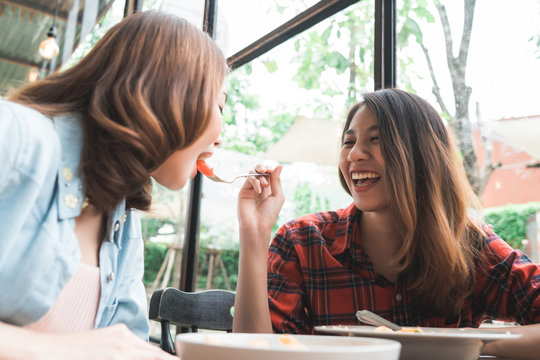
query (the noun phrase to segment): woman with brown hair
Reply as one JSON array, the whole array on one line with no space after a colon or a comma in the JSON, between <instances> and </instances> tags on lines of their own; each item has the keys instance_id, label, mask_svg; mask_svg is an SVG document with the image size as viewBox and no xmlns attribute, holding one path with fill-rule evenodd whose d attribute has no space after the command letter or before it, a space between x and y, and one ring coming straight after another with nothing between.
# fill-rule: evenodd
<instances>
[{"instance_id":1,"label":"woman with brown hair","mask_svg":"<svg viewBox=\"0 0 540 360\"><path fill-rule=\"evenodd\" d=\"M239 201L253 206L249 212L239 214L241 231L239 276L235 309L234 330L240 332L312 333L316 325L356 324L355 313L365 308L399 325L439 327L477 327L487 319L514 321L522 325L511 330L524 334L520 340L492 342L484 348L484 353L515 358L533 358L540 350L540 265L531 262L522 252L512 249L487 226L474 220L468 213L475 201L450 135L436 110L419 96L395 89L386 89L363 95L363 100L351 108L343 129L339 172L342 185L354 200L348 208L302 216L287 223L278 230L268 250L268 240L281 203L254 202L249 197L253 179L246 183ZM252 218L260 211L259 227Z\"/></svg>"},{"instance_id":2,"label":"woman with brown hair","mask_svg":"<svg viewBox=\"0 0 540 360\"><path fill-rule=\"evenodd\" d=\"M209 36L177 16L155 11L148 11L129 16L106 33L89 54L73 67L18 90L6 100L0 101L0 323L0 359L50 358L55 359L175 359L145 341L149 331L145 290L142 282L143 268L143 243L137 210L148 210L151 204L151 177L171 190L181 189L196 173L196 161L210 157L220 143L221 119L225 98L222 88L227 69L224 55Z\"/></svg>"}]
</instances>

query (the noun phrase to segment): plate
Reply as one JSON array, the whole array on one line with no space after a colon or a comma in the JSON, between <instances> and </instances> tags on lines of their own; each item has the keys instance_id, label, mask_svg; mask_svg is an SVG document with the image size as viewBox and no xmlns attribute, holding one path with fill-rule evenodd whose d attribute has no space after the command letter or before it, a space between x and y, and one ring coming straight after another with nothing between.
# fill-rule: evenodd
<instances>
[{"instance_id":1,"label":"plate","mask_svg":"<svg viewBox=\"0 0 540 360\"><path fill-rule=\"evenodd\" d=\"M461 359L466 360L471 359L476 359L479 355L483 344L491 341L507 339L513 339L521 337L521 335L502 331L488 331L480 329L468 328L438 328L422 327L420 332L387 332L375 331L375 327L371 326L341 326L316 326L315 330L320 333L326 334L351 336L372 337L396 340L402 344L402 348L400 360L416 360L429 359L450 360Z\"/></svg>"},{"instance_id":2,"label":"plate","mask_svg":"<svg viewBox=\"0 0 540 360\"><path fill-rule=\"evenodd\" d=\"M236 333L184 333L176 336L175 342L177 355L183 360L217 359L222 360L329 360L337 359L344 360L399 360L401 346L399 342L394 340L357 337L311 335L254 334Z\"/></svg>"}]
</instances>

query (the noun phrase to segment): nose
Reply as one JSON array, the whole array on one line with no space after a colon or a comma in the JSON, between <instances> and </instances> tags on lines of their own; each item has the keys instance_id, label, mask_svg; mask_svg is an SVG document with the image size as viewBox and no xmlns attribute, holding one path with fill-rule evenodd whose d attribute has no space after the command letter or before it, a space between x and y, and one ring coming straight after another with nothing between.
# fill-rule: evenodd
<instances>
[{"instance_id":1,"label":"nose","mask_svg":"<svg viewBox=\"0 0 540 360\"><path fill-rule=\"evenodd\" d=\"M221 134L215 141L213 145L215 146L213 147L216 147L221 146L222 142L222 139Z\"/></svg>"},{"instance_id":2,"label":"nose","mask_svg":"<svg viewBox=\"0 0 540 360\"><path fill-rule=\"evenodd\" d=\"M347 157L348 161L353 162L365 160L369 159L371 155L363 145L361 142L357 142L350 150L348 155Z\"/></svg>"}]
</instances>

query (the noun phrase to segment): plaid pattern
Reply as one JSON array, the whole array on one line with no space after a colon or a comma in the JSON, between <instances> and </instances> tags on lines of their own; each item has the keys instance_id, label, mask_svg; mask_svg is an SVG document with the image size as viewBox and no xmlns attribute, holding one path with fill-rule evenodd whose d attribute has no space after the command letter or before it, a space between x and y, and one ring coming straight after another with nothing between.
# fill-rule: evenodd
<instances>
[{"instance_id":1,"label":"plaid pattern","mask_svg":"<svg viewBox=\"0 0 540 360\"><path fill-rule=\"evenodd\" d=\"M484 251L491 253L490 262L477 269L475 290L465 301L460 315L451 318L426 316L420 309L416 308L410 293L399 278L395 284L375 274L371 262L358 241L359 220L360 213L352 203L348 208L332 212L325 212L303 216L288 223L279 229L270 246L268 261L268 284L270 312L274 331L289 333L313 333L313 327L319 325L360 324L355 317L356 310L368 309L400 325L440 327L478 327L485 319L495 319L528 324L540 322L540 266L533 263L520 251L512 249L487 226Z\"/></svg>"}]
</instances>

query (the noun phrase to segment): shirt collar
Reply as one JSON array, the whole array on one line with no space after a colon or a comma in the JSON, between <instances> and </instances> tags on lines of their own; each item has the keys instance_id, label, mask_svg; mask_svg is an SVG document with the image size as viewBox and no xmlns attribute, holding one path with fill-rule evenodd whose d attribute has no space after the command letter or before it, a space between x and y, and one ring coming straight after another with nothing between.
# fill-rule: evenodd
<instances>
[{"instance_id":1,"label":"shirt collar","mask_svg":"<svg viewBox=\"0 0 540 360\"><path fill-rule=\"evenodd\" d=\"M81 174L79 169L83 143L82 127L79 116L71 115L61 115L53 118L54 125L60 140L62 155L57 177L57 183L59 191L58 205L59 215L59 219L73 218L79 215L84 199L84 186Z\"/></svg>"},{"instance_id":2,"label":"shirt collar","mask_svg":"<svg viewBox=\"0 0 540 360\"><path fill-rule=\"evenodd\" d=\"M57 181L59 192L58 203L59 219L63 219L74 218L80 215L82 206L85 198L84 191L84 183L82 174L80 170L80 161L82 152L83 140L83 134L80 116L71 114L53 117L53 121L60 140L62 156L60 166L58 170ZM107 217L107 228L106 240L115 244L120 248L123 229L123 224L125 220L125 198Z\"/></svg>"},{"instance_id":3,"label":"shirt collar","mask_svg":"<svg viewBox=\"0 0 540 360\"><path fill-rule=\"evenodd\" d=\"M341 254L350 249L352 245L358 242L358 235L359 226L358 228L361 212L356 207L354 203L352 203L346 208L338 211L338 218L334 240L329 249L330 253L335 256Z\"/></svg>"}]
</instances>

